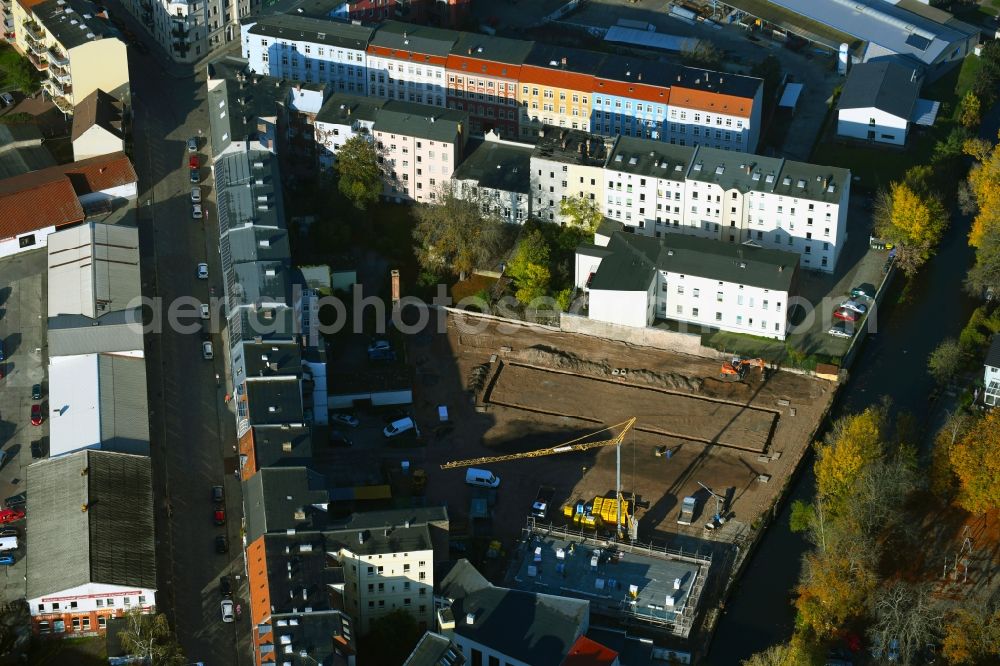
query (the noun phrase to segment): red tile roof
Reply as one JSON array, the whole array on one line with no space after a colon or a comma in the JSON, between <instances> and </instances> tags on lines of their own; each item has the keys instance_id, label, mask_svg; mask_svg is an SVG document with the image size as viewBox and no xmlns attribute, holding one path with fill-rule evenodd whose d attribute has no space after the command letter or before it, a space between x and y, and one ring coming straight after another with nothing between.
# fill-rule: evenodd
<instances>
[{"instance_id":1,"label":"red tile roof","mask_svg":"<svg viewBox=\"0 0 1000 666\"><path fill-rule=\"evenodd\" d=\"M670 105L692 109L720 113L747 118L750 118L754 99L692 89L679 86L672 86L670 94Z\"/></svg>"},{"instance_id":2,"label":"red tile roof","mask_svg":"<svg viewBox=\"0 0 1000 666\"><path fill-rule=\"evenodd\" d=\"M619 656L617 652L584 636L580 636L574 644L562 662L561 666L614 666L618 664Z\"/></svg>"},{"instance_id":3,"label":"red tile roof","mask_svg":"<svg viewBox=\"0 0 1000 666\"><path fill-rule=\"evenodd\" d=\"M553 69L526 64L521 67L520 78L520 83L537 84L570 90L574 90L589 94L594 90L594 76L590 74L584 74L571 71Z\"/></svg>"},{"instance_id":4,"label":"red tile roof","mask_svg":"<svg viewBox=\"0 0 1000 666\"><path fill-rule=\"evenodd\" d=\"M0 238L9 238L50 226L63 226L83 221L85 216L78 197L83 195L137 182L136 173L125 153L119 152L63 165L59 165L0 180Z\"/></svg>"},{"instance_id":5,"label":"red tile roof","mask_svg":"<svg viewBox=\"0 0 1000 666\"><path fill-rule=\"evenodd\" d=\"M367 53L372 55L409 61L419 64L428 64L440 66L446 65L447 61L447 57L419 53L379 46L369 45L367 48Z\"/></svg>"}]
</instances>

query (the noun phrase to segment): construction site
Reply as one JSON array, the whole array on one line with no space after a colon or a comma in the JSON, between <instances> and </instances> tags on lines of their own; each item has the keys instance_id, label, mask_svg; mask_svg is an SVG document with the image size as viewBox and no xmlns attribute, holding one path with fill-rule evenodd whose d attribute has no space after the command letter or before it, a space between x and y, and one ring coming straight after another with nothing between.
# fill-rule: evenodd
<instances>
[{"instance_id":1,"label":"construction site","mask_svg":"<svg viewBox=\"0 0 1000 666\"><path fill-rule=\"evenodd\" d=\"M452 521L453 540L489 543L488 557L497 560L496 578L508 573L508 583L529 587L548 584L545 575L569 576L565 561L528 575L537 548L543 547L542 558L555 560L560 545L554 533L594 551L607 543L640 545L664 563L672 559L662 553L682 553L686 558L664 566L694 566L707 595L719 594L735 559L733 544L746 545L767 519L812 440L837 390L835 381L773 368L766 359L704 358L535 327L464 319L466 315L448 314L446 332L425 332L408 338L409 358L415 363L414 408L419 423L435 423L443 405L451 418L447 428L426 436L426 447L409 460L426 473L426 502L447 504ZM485 469L497 478L495 487L481 488L466 483L467 469ZM670 627L670 633L683 636L691 629L697 598L676 606L690 620ZM537 508L542 493L548 505L541 513ZM625 614L639 620L639 614L624 607ZM579 567L607 584L587 566Z\"/></svg>"}]
</instances>

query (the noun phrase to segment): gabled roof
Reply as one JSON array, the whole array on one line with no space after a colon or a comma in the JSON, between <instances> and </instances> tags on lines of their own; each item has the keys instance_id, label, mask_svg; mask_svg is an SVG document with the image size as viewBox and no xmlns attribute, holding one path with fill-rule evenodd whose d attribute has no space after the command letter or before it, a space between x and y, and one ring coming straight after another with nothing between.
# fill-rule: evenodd
<instances>
[{"instance_id":1,"label":"gabled roof","mask_svg":"<svg viewBox=\"0 0 1000 666\"><path fill-rule=\"evenodd\" d=\"M151 467L149 457L97 451L83 451L38 462L28 467L28 483L31 489L27 531L31 534L32 552L27 569L27 598L38 599L90 583L96 583L146 589L156 589L156 570Z\"/></svg>"},{"instance_id":2,"label":"gabled roof","mask_svg":"<svg viewBox=\"0 0 1000 666\"><path fill-rule=\"evenodd\" d=\"M459 36L458 32L450 30L394 21L385 21L376 31L371 41L371 47L377 47L412 54L434 56L441 58L447 58ZM423 59L415 56L414 61L418 62Z\"/></svg>"},{"instance_id":3,"label":"gabled roof","mask_svg":"<svg viewBox=\"0 0 1000 666\"><path fill-rule=\"evenodd\" d=\"M96 4L87 0L44 0L33 7L33 12L44 27L59 43L65 49L72 49L88 42L108 38L113 38L119 33L107 19L107 14L98 8ZM124 53L124 43L120 42Z\"/></svg>"},{"instance_id":4,"label":"gabled roof","mask_svg":"<svg viewBox=\"0 0 1000 666\"><path fill-rule=\"evenodd\" d=\"M984 364L993 367L1000 368L1000 334L995 334L993 337L985 358Z\"/></svg>"},{"instance_id":5,"label":"gabled roof","mask_svg":"<svg viewBox=\"0 0 1000 666\"><path fill-rule=\"evenodd\" d=\"M452 175L452 180L457 181L467 180L475 182L479 187L525 194L530 193L530 161L533 146L517 146L497 141L486 140L475 149L458 167Z\"/></svg>"},{"instance_id":6,"label":"gabled roof","mask_svg":"<svg viewBox=\"0 0 1000 666\"><path fill-rule=\"evenodd\" d=\"M918 70L889 61L879 61L854 65L849 74L838 103L838 109L876 108L908 121L911 119L919 94L922 82L922 76Z\"/></svg>"},{"instance_id":7,"label":"gabled roof","mask_svg":"<svg viewBox=\"0 0 1000 666\"><path fill-rule=\"evenodd\" d=\"M459 140L460 135L468 133L468 112L397 100L391 100L376 112L373 130L437 141L448 142Z\"/></svg>"},{"instance_id":8,"label":"gabled roof","mask_svg":"<svg viewBox=\"0 0 1000 666\"><path fill-rule=\"evenodd\" d=\"M374 28L346 23L341 23L324 19L282 14L260 17L248 31L251 34L291 41L297 41L329 45L337 47L364 51L374 31Z\"/></svg>"},{"instance_id":9,"label":"gabled roof","mask_svg":"<svg viewBox=\"0 0 1000 666\"><path fill-rule=\"evenodd\" d=\"M453 601L451 609L455 620L454 633L469 639L519 661L534 664L560 664L584 630L589 616L589 603L582 600L497 587L488 582L466 559L460 559L441 583L442 594ZM470 614L474 622L468 622Z\"/></svg>"},{"instance_id":10,"label":"gabled roof","mask_svg":"<svg viewBox=\"0 0 1000 666\"><path fill-rule=\"evenodd\" d=\"M72 125L71 140L75 141L89 129L95 125L120 139L124 140L123 117L123 103L101 89L97 89L75 105Z\"/></svg>"},{"instance_id":11,"label":"gabled roof","mask_svg":"<svg viewBox=\"0 0 1000 666\"><path fill-rule=\"evenodd\" d=\"M93 319L124 310L141 296L138 237L138 229L94 223L90 223L49 235L47 243L49 288L48 293L48 316L69 315L81 315Z\"/></svg>"},{"instance_id":12,"label":"gabled roof","mask_svg":"<svg viewBox=\"0 0 1000 666\"><path fill-rule=\"evenodd\" d=\"M379 110L387 104L389 100L385 99L360 96L339 93L330 96L316 116L316 121L333 124L348 124L358 121L373 122Z\"/></svg>"}]
</instances>

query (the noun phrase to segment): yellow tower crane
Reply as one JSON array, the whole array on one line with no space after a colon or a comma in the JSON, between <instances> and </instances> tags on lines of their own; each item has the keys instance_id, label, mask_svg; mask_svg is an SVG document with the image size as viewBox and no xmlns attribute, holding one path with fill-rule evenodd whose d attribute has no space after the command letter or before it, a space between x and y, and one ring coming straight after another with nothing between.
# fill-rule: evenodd
<instances>
[{"instance_id":1,"label":"yellow tower crane","mask_svg":"<svg viewBox=\"0 0 1000 666\"><path fill-rule=\"evenodd\" d=\"M632 417L626 421L589 433L559 445L527 452L494 456L490 456L447 462L441 465L441 469L450 469L547 456L566 453L585 451L592 449L612 446L616 446L616 494L617 516L617 530L621 531L623 524L622 516L621 473L621 445L626 435L634 425L637 417ZM610 439L586 442L582 440L620 428L617 435Z\"/></svg>"}]
</instances>

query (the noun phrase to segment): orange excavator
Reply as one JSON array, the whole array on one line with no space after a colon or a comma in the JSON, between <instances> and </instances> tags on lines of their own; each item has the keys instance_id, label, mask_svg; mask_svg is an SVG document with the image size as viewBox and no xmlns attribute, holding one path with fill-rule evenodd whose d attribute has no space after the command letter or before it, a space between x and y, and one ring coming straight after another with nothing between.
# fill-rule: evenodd
<instances>
[{"instance_id":1,"label":"orange excavator","mask_svg":"<svg viewBox=\"0 0 1000 666\"><path fill-rule=\"evenodd\" d=\"M728 361L724 361L721 367L720 371L722 378L736 378L741 381L747 378L750 373L755 369L759 369L761 380L766 379L766 362L760 358L752 358L754 359L742 358L737 356Z\"/></svg>"}]
</instances>

